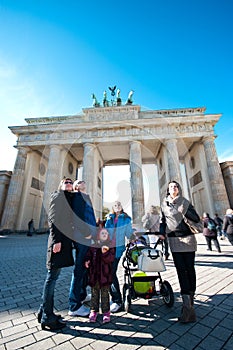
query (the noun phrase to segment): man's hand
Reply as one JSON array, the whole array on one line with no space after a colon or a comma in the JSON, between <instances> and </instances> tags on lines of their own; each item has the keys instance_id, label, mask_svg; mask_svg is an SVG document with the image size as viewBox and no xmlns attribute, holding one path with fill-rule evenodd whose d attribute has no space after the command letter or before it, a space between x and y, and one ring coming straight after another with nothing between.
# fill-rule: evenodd
<instances>
[{"instance_id":1,"label":"man's hand","mask_svg":"<svg viewBox=\"0 0 233 350\"><path fill-rule=\"evenodd\" d=\"M89 260L85 262L85 267L88 268L89 268L90 264L90 260Z\"/></svg>"},{"instance_id":2,"label":"man's hand","mask_svg":"<svg viewBox=\"0 0 233 350\"><path fill-rule=\"evenodd\" d=\"M57 243L56 242L53 246L53 253L59 253L61 250L61 242Z\"/></svg>"}]
</instances>

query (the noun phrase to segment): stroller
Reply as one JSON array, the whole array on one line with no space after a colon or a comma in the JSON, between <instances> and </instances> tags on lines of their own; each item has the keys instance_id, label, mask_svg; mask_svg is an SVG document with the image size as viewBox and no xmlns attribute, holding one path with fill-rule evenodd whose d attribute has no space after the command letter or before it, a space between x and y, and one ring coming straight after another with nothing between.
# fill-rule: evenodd
<instances>
[{"instance_id":1,"label":"stroller","mask_svg":"<svg viewBox=\"0 0 233 350\"><path fill-rule=\"evenodd\" d=\"M124 270L123 299L123 304L126 312L130 312L131 300L138 298L151 299L154 297L162 297L164 302L168 307L172 307L174 303L174 295L173 290L169 282L165 280L162 280L160 272L165 271L166 269L164 262L162 251L158 247L159 243L163 248L163 240L158 239L156 243L151 246L148 242L148 234L155 234L159 235L159 233L141 232L142 233L137 232L137 236L134 241L127 244L122 263Z\"/></svg>"}]
</instances>

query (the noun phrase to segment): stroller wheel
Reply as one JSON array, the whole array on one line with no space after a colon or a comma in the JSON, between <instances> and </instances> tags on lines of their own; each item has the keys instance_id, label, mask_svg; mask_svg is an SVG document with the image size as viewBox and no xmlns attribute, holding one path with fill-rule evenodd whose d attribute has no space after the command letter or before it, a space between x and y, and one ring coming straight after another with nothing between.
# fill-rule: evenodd
<instances>
[{"instance_id":1,"label":"stroller wheel","mask_svg":"<svg viewBox=\"0 0 233 350\"><path fill-rule=\"evenodd\" d=\"M174 295L173 290L169 282L165 280L161 283L161 285L160 292L166 305L169 307L172 307L174 304Z\"/></svg>"},{"instance_id":2,"label":"stroller wheel","mask_svg":"<svg viewBox=\"0 0 233 350\"><path fill-rule=\"evenodd\" d=\"M131 303L131 297L130 288L128 284L125 284L123 288L123 302L125 311L128 313L130 309Z\"/></svg>"}]
</instances>

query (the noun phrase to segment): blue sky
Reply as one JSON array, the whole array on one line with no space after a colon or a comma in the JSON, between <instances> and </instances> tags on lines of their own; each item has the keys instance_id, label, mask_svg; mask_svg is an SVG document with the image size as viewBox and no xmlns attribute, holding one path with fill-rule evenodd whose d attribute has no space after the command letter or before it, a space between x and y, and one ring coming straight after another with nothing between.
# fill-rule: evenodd
<instances>
[{"instance_id":1,"label":"blue sky","mask_svg":"<svg viewBox=\"0 0 233 350\"><path fill-rule=\"evenodd\" d=\"M233 42L233 0L144 0L93 1L13 0L0 0L0 88L1 142L0 169L13 170L16 153L14 146L16 139L7 126L25 124L24 118L75 114L81 112L82 108L92 106L91 93L95 93L98 99L102 101L103 91L116 84L120 88L122 99L126 99L129 91L134 90L134 103L140 105L144 109L167 109L206 106L206 113L219 113L223 114L215 129L217 135L216 144L219 160L233 160L232 124Z\"/></svg>"}]
</instances>

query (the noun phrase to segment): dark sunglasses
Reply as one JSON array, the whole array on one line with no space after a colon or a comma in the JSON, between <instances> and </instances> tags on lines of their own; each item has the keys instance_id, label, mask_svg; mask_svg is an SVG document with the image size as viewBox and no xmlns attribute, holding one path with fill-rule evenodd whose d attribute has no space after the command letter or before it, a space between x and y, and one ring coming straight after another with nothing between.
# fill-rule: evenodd
<instances>
[{"instance_id":1,"label":"dark sunglasses","mask_svg":"<svg viewBox=\"0 0 233 350\"><path fill-rule=\"evenodd\" d=\"M73 182L69 181L65 181L64 184L73 184Z\"/></svg>"}]
</instances>

